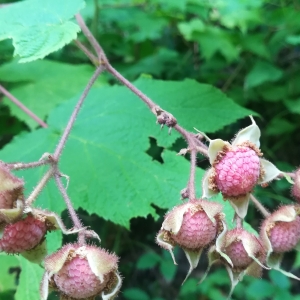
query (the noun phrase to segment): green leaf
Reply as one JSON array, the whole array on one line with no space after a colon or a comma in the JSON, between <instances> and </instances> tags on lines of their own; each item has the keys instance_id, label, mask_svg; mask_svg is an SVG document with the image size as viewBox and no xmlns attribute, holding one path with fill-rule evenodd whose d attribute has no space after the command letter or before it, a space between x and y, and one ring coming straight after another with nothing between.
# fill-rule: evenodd
<instances>
[{"instance_id":1,"label":"green leaf","mask_svg":"<svg viewBox=\"0 0 300 300\"><path fill-rule=\"evenodd\" d=\"M30 262L21 256L19 256L19 260L21 265L21 272L20 276L19 283L16 294L15 295L15 300L27 300L38 299L40 298L39 289L40 284L44 270L38 265Z\"/></svg>"},{"instance_id":2,"label":"green leaf","mask_svg":"<svg viewBox=\"0 0 300 300\"><path fill-rule=\"evenodd\" d=\"M283 71L276 67L274 65L267 62L261 61L257 61L252 69L247 75L245 79L245 86L248 90L248 88L253 88L262 84L266 82L274 82L280 79L283 75Z\"/></svg>"},{"instance_id":3,"label":"green leaf","mask_svg":"<svg viewBox=\"0 0 300 300\"><path fill-rule=\"evenodd\" d=\"M14 256L10 256L3 253L1 253L0 256L0 264L1 268L0 277L0 292L3 292L7 290L11 290L16 289L16 280L17 273L15 272L11 272L13 268L19 267L19 263L18 259Z\"/></svg>"},{"instance_id":4,"label":"green leaf","mask_svg":"<svg viewBox=\"0 0 300 300\"><path fill-rule=\"evenodd\" d=\"M14 55L21 57L20 62L27 62L42 58L51 53L63 47L77 37L77 34L80 30L79 26L73 22L69 21L78 11L84 7L84 0L65 0L62 6L61 0L44 0L42 4L40 0L28 0L9 5L0 9L0 41L9 38L13 39L13 44L15 48Z\"/></svg>"},{"instance_id":5,"label":"green leaf","mask_svg":"<svg viewBox=\"0 0 300 300\"><path fill-rule=\"evenodd\" d=\"M192 19L191 21L187 22L182 22L178 24L178 28L180 32L184 37L187 41L190 41L195 39L194 34L199 32L203 32L205 30L205 26L203 22L199 19Z\"/></svg>"},{"instance_id":6,"label":"green leaf","mask_svg":"<svg viewBox=\"0 0 300 300\"><path fill-rule=\"evenodd\" d=\"M296 45L300 44L300 35L290 35L292 36L287 36L286 38L286 42L292 45Z\"/></svg>"},{"instance_id":7,"label":"green leaf","mask_svg":"<svg viewBox=\"0 0 300 300\"><path fill-rule=\"evenodd\" d=\"M272 269L269 273L270 278L271 280L274 284L276 286L283 290L287 290L290 289L291 285L291 283L289 279L284 275L280 272L273 270Z\"/></svg>"},{"instance_id":8,"label":"green leaf","mask_svg":"<svg viewBox=\"0 0 300 300\"><path fill-rule=\"evenodd\" d=\"M226 31L221 29L217 27L208 27L205 32L199 33L196 40L199 42L201 53L206 60L210 60L216 53L221 53L226 59L229 63L235 60L239 57L240 48L235 45L233 40L230 35Z\"/></svg>"},{"instance_id":9,"label":"green leaf","mask_svg":"<svg viewBox=\"0 0 300 300\"><path fill-rule=\"evenodd\" d=\"M0 80L6 82L20 83L17 87L11 89L10 92L24 104L28 108L42 119L46 117L52 109L60 103L69 99L83 90L93 72L93 67L88 65L74 65L46 60L33 62L26 64L18 64L15 59L14 61L4 64L0 68ZM3 102L10 108L11 114L24 121L32 129L38 126L38 124L8 99L5 97ZM105 78L101 76L96 82L96 86L99 86L105 82Z\"/></svg>"},{"instance_id":10,"label":"green leaf","mask_svg":"<svg viewBox=\"0 0 300 300\"><path fill-rule=\"evenodd\" d=\"M160 260L161 262L161 257L157 254L154 252L150 252L142 255L137 262L136 268L139 269L148 269L153 268Z\"/></svg>"},{"instance_id":11,"label":"green leaf","mask_svg":"<svg viewBox=\"0 0 300 300\"><path fill-rule=\"evenodd\" d=\"M284 85L274 86L274 84L270 84L270 86L269 86L265 89L260 90L259 92L264 98L264 100L272 102L276 102L284 100L287 96L288 94L288 90L287 86Z\"/></svg>"},{"instance_id":12,"label":"green leaf","mask_svg":"<svg viewBox=\"0 0 300 300\"><path fill-rule=\"evenodd\" d=\"M264 299L274 294L274 286L269 282L265 280L257 280L255 281L254 281L247 286L245 290L247 297L245 298L249 299L254 298L252 299L257 299L257 295L261 296L260 297L260 299Z\"/></svg>"},{"instance_id":13,"label":"green leaf","mask_svg":"<svg viewBox=\"0 0 300 300\"><path fill-rule=\"evenodd\" d=\"M299 268L300 266L300 253L298 250L297 252L295 261L293 265L294 268Z\"/></svg>"},{"instance_id":14,"label":"green leaf","mask_svg":"<svg viewBox=\"0 0 300 300\"><path fill-rule=\"evenodd\" d=\"M150 298L144 291L138 288L129 288L123 291L123 296L126 298L124 299L133 300L149 300Z\"/></svg>"},{"instance_id":15,"label":"green leaf","mask_svg":"<svg viewBox=\"0 0 300 300\"><path fill-rule=\"evenodd\" d=\"M158 217L152 204L162 208L170 208L179 203L181 189L185 187L189 172L189 163L182 157L177 156L174 152L166 150L162 153L163 165L153 160L146 152L149 147L149 136L155 137L160 145L166 148L172 145L179 135L175 132L168 136L166 129L162 131L155 123L155 118L145 105L130 91L124 87L115 86L92 89L78 118L64 150L60 164L62 172L69 175L71 179L68 192L74 204L75 208L82 207L90 213L96 212L106 219L122 225L128 228L130 219L139 216L145 217L149 214ZM205 131L214 131L244 115L249 114L248 110L239 107L223 94L212 86L199 84L191 80L180 82L166 82L146 79L137 81L137 86L155 101L178 117L178 122L191 131L194 125ZM1 159L8 161L13 161L17 159L23 161L34 161L40 158L44 152L53 152L58 140L64 129L68 118L77 102L77 98L60 106L52 112L49 118L49 129L40 129L28 134L21 135L0 152ZM41 193L37 205L61 213L65 206L53 182L50 182L47 188ZM30 192L43 173L43 168L23 171L17 173L26 178L27 186L26 191ZM197 169L197 193L200 197L200 179L204 173L201 169Z\"/></svg>"},{"instance_id":16,"label":"green leaf","mask_svg":"<svg viewBox=\"0 0 300 300\"><path fill-rule=\"evenodd\" d=\"M47 241L47 250L49 254L54 252L60 248L62 244L62 232L59 230L55 231L49 232L48 231L46 239Z\"/></svg>"},{"instance_id":17,"label":"green leaf","mask_svg":"<svg viewBox=\"0 0 300 300\"><path fill-rule=\"evenodd\" d=\"M287 108L291 113L300 114L300 98L298 99L290 99L284 100L284 103Z\"/></svg>"},{"instance_id":18,"label":"green leaf","mask_svg":"<svg viewBox=\"0 0 300 300\"><path fill-rule=\"evenodd\" d=\"M265 59L269 59L270 57L270 52L267 46L264 42L264 35L262 34L250 34L252 35L242 36L241 39L241 43L244 49L260 57Z\"/></svg>"},{"instance_id":19,"label":"green leaf","mask_svg":"<svg viewBox=\"0 0 300 300\"><path fill-rule=\"evenodd\" d=\"M160 271L164 277L166 281L171 282L173 279L176 273L177 269L177 267L171 259L165 259L161 261L160 266ZM165 253L169 255L169 253L167 252L163 252Z\"/></svg>"},{"instance_id":20,"label":"green leaf","mask_svg":"<svg viewBox=\"0 0 300 300\"><path fill-rule=\"evenodd\" d=\"M287 119L283 119L279 117L274 117L276 118L272 119L270 123L266 129L265 134L272 136L278 136L278 135L291 133L295 128L296 130L297 125L293 122L288 121Z\"/></svg>"}]
</instances>

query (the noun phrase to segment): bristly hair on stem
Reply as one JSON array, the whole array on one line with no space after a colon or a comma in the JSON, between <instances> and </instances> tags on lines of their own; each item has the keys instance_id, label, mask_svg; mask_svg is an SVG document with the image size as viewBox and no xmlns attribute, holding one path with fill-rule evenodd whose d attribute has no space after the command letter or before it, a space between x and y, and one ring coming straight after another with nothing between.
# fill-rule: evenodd
<instances>
[{"instance_id":1,"label":"bristly hair on stem","mask_svg":"<svg viewBox=\"0 0 300 300\"><path fill-rule=\"evenodd\" d=\"M48 126L47 124L36 115L29 109L20 101L10 93L1 85L0 86L0 92L2 93L11 101L17 106L31 118L35 121L42 127L47 128Z\"/></svg>"},{"instance_id":2,"label":"bristly hair on stem","mask_svg":"<svg viewBox=\"0 0 300 300\"><path fill-rule=\"evenodd\" d=\"M81 108L83 103L87 96L92 86L101 73L105 70L103 66L99 66L96 70L85 88L74 109L66 127L60 140L54 152L53 157L57 162L62 152L68 137L70 133L75 122L77 116Z\"/></svg>"}]
</instances>

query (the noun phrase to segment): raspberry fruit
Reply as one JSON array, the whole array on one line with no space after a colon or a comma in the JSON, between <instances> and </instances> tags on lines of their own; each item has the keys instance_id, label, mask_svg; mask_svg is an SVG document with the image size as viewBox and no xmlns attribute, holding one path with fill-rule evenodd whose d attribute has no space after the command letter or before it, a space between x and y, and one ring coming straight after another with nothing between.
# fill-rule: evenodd
<instances>
[{"instance_id":1,"label":"raspberry fruit","mask_svg":"<svg viewBox=\"0 0 300 300\"><path fill-rule=\"evenodd\" d=\"M94 299L98 294L107 299L113 298L117 293L121 286L121 279L117 271L118 256L108 253L106 250L88 245L68 244L56 252L45 258L45 266L46 272L41 285L41 299L47 299L49 285L60 293L62 298L70 300L77 299Z\"/></svg>"},{"instance_id":2,"label":"raspberry fruit","mask_svg":"<svg viewBox=\"0 0 300 300\"><path fill-rule=\"evenodd\" d=\"M14 254L15 253L21 253L28 250L32 249L40 243L45 235L47 230L45 222L39 220L30 215L29 214L26 218L16 222L12 224L8 224L5 226L2 238L0 240L0 250L5 252Z\"/></svg>"},{"instance_id":3,"label":"raspberry fruit","mask_svg":"<svg viewBox=\"0 0 300 300\"><path fill-rule=\"evenodd\" d=\"M173 208L170 212L166 214L165 219L159 232L156 238L157 244L163 248L170 251L174 264L176 264L175 258L173 253L173 249L175 245L181 246L186 255L190 265L190 268L184 281L186 280L192 271L198 264L202 252L204 248L209 246L217 237L220 232L224 230L223 220L224 216L222 212L223 208L219 203L211 202L200 199L188 202Z\"/></svg>"},{"instance_id":4,"label":"raspberry fruit","mask_svg":"<svg viewBox=\"0 0 300 300\"><path fill-rule=\"evenodd\" d=\"M260 258L265 252L259 240L252 234L241 228L236 228L231 230L226 233L226 237L222 244L222 251L230 258L232 265L232 269L236 272L240 272L247 269L251 264L255 261L259 263L260 262Z\"/></svg>"},{"instance_id":5,"label":"raspberry fruit","mask_svg":"<svg viewBox=\"0 0 300 300\"><path fill-rule=\"evenodd\" d=\"M239 196L244 195L250 192L258 181L260 174L260 162L259 157L255 151L248 147L238 146L224 152L225 153L221 158L214 166L215 170L215 182L219 191L226 197Z\"/></svg>"},{"instance_id":6,"label":"raspberry fruit","mask_svg":"<svg viewBox=\"0 0 300 300\"><path fill-rule=\"evenodd\" d=\"M76 299L83 299L88 298L100 293L105 287L109 279L108 275L104 276L103 283L99 279L92 271L87 260L76 256L71 260L66 262L57 274L54 275L53 279L57 286L60 291L67 295Z\"/></svg>"},{"instance_id":7,"label":"raspberry fruit","mask_svg":"<svg viewBox=\"0 0 300 300\"><path fill-rule=\"evenodd\" d=\"M199 249L204 247L210 243L215 239L217 232L217 225L212 222L204 211L199 210L195 212L189 210L184 214L181 227L179 231L176 235L172 235L173 240L180 246L184 247L188 249Z\"/></svg>"},{"instance_id":8,"label":"raspberry fruit","mask_svg":"<svg viewBox=\"0 0 300 300\"><path fill-rule=\"evenodd\" d=\"M269 234L269 238L274 252L279 253L290 251L295 248L295 247L300 240L300 218L298 215L295 220L290 222L284 222L280 221L275 223L274 227L270 230Z\"/></svg>"},{"instance_id":9,"label":"raspberry fruit","mask_svg":"<svg viewBox=\"0 0 300 300\"><path fill-rule=\"evenodd\" d=\"M237 268L241 268L241 269L245 268L253 261L252 258L249 257L241 241L236 241L226 248L226 253L230 258L234 267Z\"/></svg>"}]
</instances>

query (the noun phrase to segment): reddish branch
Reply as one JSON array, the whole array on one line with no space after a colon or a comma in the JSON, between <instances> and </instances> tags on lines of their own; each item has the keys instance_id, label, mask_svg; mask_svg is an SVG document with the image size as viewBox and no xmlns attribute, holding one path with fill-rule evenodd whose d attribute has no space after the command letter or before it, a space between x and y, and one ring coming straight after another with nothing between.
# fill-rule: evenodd
<instances>
[{"instance_id":1,"label":"reddish branch","mask_svg":"<svg viewBox=\"0 0 300 300\"><path fill-rule=\"evenodd\" d=\"M16 98L10 93L1 85L0 86L0 92L1 92L11 101L16 105L29 116L34 120L41 126L45 128L47 128L48 127L46 123L43 121L36 115L23 104Z\"/></svg>"}]
</instances>

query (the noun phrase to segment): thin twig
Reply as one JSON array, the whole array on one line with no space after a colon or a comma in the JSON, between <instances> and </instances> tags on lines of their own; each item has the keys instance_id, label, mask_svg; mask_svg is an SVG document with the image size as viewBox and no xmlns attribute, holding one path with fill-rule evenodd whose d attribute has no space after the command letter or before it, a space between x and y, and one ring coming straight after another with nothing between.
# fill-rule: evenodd
<instances>
[{"instance_id":1,"label":"thin twig","mask_svg":"<svg viewBox=\"0 0 300 300\"><path fill-rule=\"evenodd\" d=\"M74 109L67 125L59 142L55 150L53 157L57 162L62 152L64 146L70 133L77 116L83 103L87 96L93 84L96 80L100 74L102 72L103 72L104 68L103 66L99 66L94 73L83 92Z\"/></svg>"},{"instance_id":2,"label":"thin twig","mask_svg":"<svg viewBox=\"0 0 300 300\"><path fill-rule=\"evenodd\" d=\"M188 183L188 188L189 200L195 200L196 198L195 185L195 181L196 163L197 149L192 149L190 153L190 175Z\"/></svg>"},{"instance_id":3,"label":"thin twig","mask_svg":"<svg viewBox=\"0 0 300 300\"><path fill-rule=\"evenodd\" d=\"M241 218L236 214L235 215L236 223L236 227L239 228L243 228L243 219Z\"/></svg>"},{"instance_id":4,"label":"thin twig","mask_svg":"<svg viewBox=\"0 0 300 300\"><path fill-rule=\"evenodd\" d=\"M82 17L78 14L76 17L78 23L82 31L89 41L91 45L97 53L99 58L101 59L101 63L104 65L106 70L110 73L118 80L135 94L145 103L156 116L159 116L158 112L160 113L162 112L174 121L174 125L168 127L173 128L181 134L185 138L191 149L195 149L201 153L207 156L207 147L202 143L198 140L194 134L187 131L179 125L177 123L176 119L169 113L163 110L153 101L117 71L109 62L106 56L104 51L101 46L94 37L89 29L86 25ZM197 147L195 146L196 142L198 144Z\"/></svg>"},{"instance_id":5,"label":"thin twig","mask_svg":"<svg viewBox=\"0 0 300 300\"><path fill-rule=\"evenodd\" d=\"M115 69L109 64L106 67L107 71L109 72L117 79L135 94L150 108L153 113L154 113L153 109L158 106L157 105L156 103L155 103L148 97L137 88L129 81L125 78Z\"/></svg>"},{"instance_id":6,"label":"thin twig","mask_svg":"<svg viewBox=\"0 0 300 300\"><path fill-rule=\"evenodd\" d=\"M24 112L29 116L41 126L45 128L47 128L48 127L46 123L43 121L36 115L30 110L22 103L15 97L10 93L1 85L0 86L0 92L1 92L11 101L17 106Z\"/></svg>"},{"instance_id":7,"label":"thin twig","mask_svg":"<svg viewBox=\"0 0 300 300\"><path fill-rule=\"evenodd\" d=\"M89 41L97 54L100 61L103 60L105 64L107 60L107 59L105 54L102 48L93 35L89 29L86 25L81 15L80 14L76 14L75 16L78 23L82 31Z\"/></svg>"},{"instance_id":8,"label":"thin twig","mask_svg":"<svg viewBox=\"0 0 300 300\"><path fill-rule=\"evenodd\" d=\"M230 76L229 76L227 80L224 84L222 88L222 91L225 92L232 83L242 69L243 65L244 65L244 61L241 61L238 65L234 70Z\"/></svg>"},{"instance_id":9,"label":"thin twig","mask_svg":"<svg viewBox=\"0 0 300 300\"><path fill-rule=\"evenodd\" d=\"M99 65L97 57L90 51L87 48L87 47L78 40L73 41L75 42L76 46L86 54L86 55L95 66L98 66Z\"/></svg>"},{"instance_id":10,"label":"thin twig","mask_svg":"<svg viewBox=\"0 0 300 300\"><path fill-rule=\"evenodd\" d=\"M32 192L29 196L26 201L26 205L30 206L36 199L52 176L53 174L53 167L51 167L44 175Z\"/></svg>"},{"instance_id":11,"label":"thin twig","mask_svg":"<svg viewBox=\"0 0 300 300\"><path fill-rule=\"evenodd\" d=\"M50 160L41 160L39 161L27 163L10 163L6 164L7 167L12 170L20 170L24 169L33 168L40 166L45 165L50 163Z\"/></svg>"},{"instance_id":12,"label":"thin twig","mask_svg":"<svg viewBox=\"0 0 300 300\"><path fill-rule=\"evenodd\" d=\"M63 185L61 181L61 175L60 177L59 172L56 168L54 175L54 178L57 186L62 195L67 207L69 213L75 228L79 229L83 228L83 227L79 218L78 217L76 212L68 195L66 190ZM80 231L79 233L79 240L78 240L80 244L84 244L85 242L84 238L84 234L80 234Z\"/></svg>"},{"instance_id":13,"label":"thin twig","mask_svg":"<svg viewBox=\"0 0 300 300\"><path fill-rule=\"evenodd\" d=\"M268 217L270 214L268 210L261 204L257 198L256 198L251 194L250 193L250 198L253 203L256 207L261 213L264 217Z\"/></svg>"}]
</instances>

